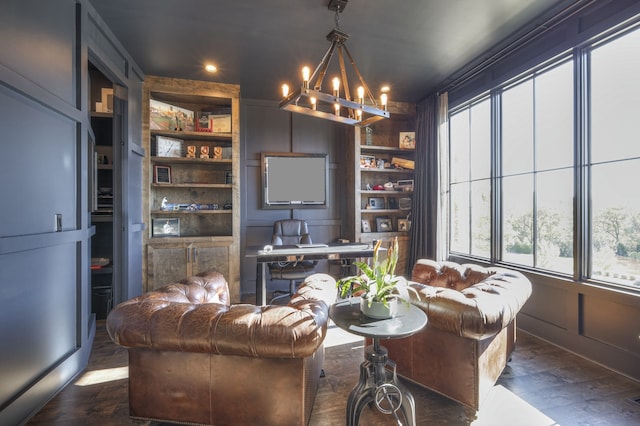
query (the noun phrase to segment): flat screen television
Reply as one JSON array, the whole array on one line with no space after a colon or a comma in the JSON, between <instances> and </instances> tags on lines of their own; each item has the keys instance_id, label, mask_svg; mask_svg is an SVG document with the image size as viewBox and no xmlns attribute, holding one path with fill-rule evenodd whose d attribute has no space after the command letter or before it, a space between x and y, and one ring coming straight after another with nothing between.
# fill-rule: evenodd
<instances>
[{"instance_id":1,"label":"flat screen television","mask_svg":"<svg viewBox=\"0 0 640 426\"><path fill-rule=\"evenodd\" d=\"M279 153L261 153L263 208L272 209L323 208L328 207L328 161L327 154Z\"/></svg>"}]
</instances>

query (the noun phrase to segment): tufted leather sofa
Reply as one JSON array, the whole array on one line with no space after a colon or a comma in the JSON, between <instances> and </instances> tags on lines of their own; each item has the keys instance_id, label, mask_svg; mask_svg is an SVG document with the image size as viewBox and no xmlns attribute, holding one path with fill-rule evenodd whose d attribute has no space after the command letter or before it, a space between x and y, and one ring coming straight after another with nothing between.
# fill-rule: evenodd
<instances>
[{"instance_id":1,"label":"tufted leather sofa","mask_svg":"<svg viewBox=\"0 0 640 426\"><path fill-rule=\"evenodd\" d=\"M418 291L420 298L411 302L424 310L428 318L427 326L423 330L409 338L384 341L383 346L389 350L389 357L396 362L399 374L458 402L467 407L467 413L473 418L480 407L483 399L501 374L514 349L516 340L516 316L531 294L531 283L524 275L516 271L495 267L486 268L469 264L462 265L452 262L437 262L426 259L419 259L412 269L412 286Z\"/></svg>"},{"instance_id":2,"label":"tufted leather sofa","mask_svg":"<svg viewBox=\"0 0 640 426\"><path fill-rule=\"evenodd\" d=\"M336 299L335 280L327 274L317 274L307 277L287 306L258 306L247 304L230 305L227 282L220 272L212 271L161 288L121 303L112 310L107 319L107 329L113 341L129 349L129 410L132 418L190 424L225 425L257 424L264 425L303 425L308 422L316 393L324 355L323 343L327 328L329 306Z\"/></svg>"}]
</instances>

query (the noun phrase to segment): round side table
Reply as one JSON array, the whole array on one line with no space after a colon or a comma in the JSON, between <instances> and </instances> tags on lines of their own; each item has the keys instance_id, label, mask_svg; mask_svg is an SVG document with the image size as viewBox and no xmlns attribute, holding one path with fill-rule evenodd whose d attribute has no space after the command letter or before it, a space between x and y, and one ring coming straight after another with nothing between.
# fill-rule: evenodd
<instances>
[{"instance_id":1,"label":"round side table","mask_svg":"<svg viewBox=\"0 0 640 426\"><path fill-rule=\"evenodd\" d=\"M396 374L396 363L389 359L386 348L380 345L380 339L386 339L407 337L421 330L427 323L427 316L422 310L414 306L403 303L398 304L398 312L395 317L388 319L379 319L369 318L360 312L360 298L353 298L338 302L330 307L330 317L338 327L353 334L371 338L374 343L365 349L366 359L360 366L360 376L358 384L354 387L349 396L347 406L347 426L357 426L360 414L365 405L373 402L378 410L385 414L392 414L399 424L415 425L415 403L412 395L399 381ZM404 423L398 415L399 409L404 417Z\"/></svg>"}]
</instances>

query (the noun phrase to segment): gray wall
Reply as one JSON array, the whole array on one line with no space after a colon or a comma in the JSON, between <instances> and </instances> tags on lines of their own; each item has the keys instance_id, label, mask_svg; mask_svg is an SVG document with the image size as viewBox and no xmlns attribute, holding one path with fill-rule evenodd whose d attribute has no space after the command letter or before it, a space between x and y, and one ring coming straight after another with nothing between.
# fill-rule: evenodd
<instances>
[{"instance_id":1,"label":"gray wall","mask_svg":"<svg viewBox=\"0 0 640 426\"><path fill-rule=\"evenodd\" d=\"M95 321L90 312L90 241L93 231L90 222L88 192L89 125L87 64L90 52L108 70L113 79L129 89L131 113L123 119L134 124L129 128L133 139L140 139L140 73L133 69L133 62L108 31L99 29L101 23L85 0L23 0L6 3L0 17L0 86L0 182L0 198L3 204L0 223L0 364L0 425L18 424L31 415L86 366L95 330ZM62 231L55 232L55 214L62 215ZM127 278L119 282L124 294L129 293ZM124 276L137 269L134 265Z\"/></svg>"},{"instance_id":2,"label":"gray wall","mask_svg":"<svg viewBox=\"0 0 640 426\"><path fill-rule=\"evenodd\" d=\"M241 294L256 293L256 263L254 259L248 259L243 256L247 246L268 244L271 239L273 222L279 219L298 218L306 220L309 225L312 241L324 243L334 241L342 236L343 217L347 214L344 187L344 161L345 151L352 148L347 145L347 132L353 132L353 128L328 121L280 110L276 103L256 100L243 100L241 106L241 206L242 237L241 248ZM283 209L274 210L261 208L261 170L260 157L262 152L327 153L329 160L329 183L330 191L328 208L314 209ZM267 289L287 289L289 284L287 281L267 281ZM327 271L329 266L326 261L321 261L316 270Z\"/></svg>"}]
</instances>

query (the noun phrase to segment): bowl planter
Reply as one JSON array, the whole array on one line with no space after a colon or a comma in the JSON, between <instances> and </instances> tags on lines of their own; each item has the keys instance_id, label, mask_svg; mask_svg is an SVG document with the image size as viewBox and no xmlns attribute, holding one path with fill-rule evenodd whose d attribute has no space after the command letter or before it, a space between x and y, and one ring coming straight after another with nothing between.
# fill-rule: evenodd
<instances>
[{"instance_id":1,"label":"bowl planter","mask_svg":"<svg viewBox=\"0 0 640 426\"><path fill-rule=\"evenodd\" d=\"M388 299L386 304L383 302L374 301L370 301L367 297L363 296L360 301L360 307L361 311L365 316L376 319L384 319L393 318L397 314L398 304L398 298Z\"/></svg>"},{"instance_id":2,"label":"bowl planter","mask_svg":"<svg viewBox=\"0 0 640 426\"><path fill-rule=\"evenodd\" d=\"M395 270L398 258L398 241L396 236L387 251L387 256L383 261L379 261L379 251L381 242L377 241L375 246L371 265L364 262L353 262L361 270L361 275L346 277L337 281L337 285L341 297L345 299L348 295L361 296L361 309L364 314L373 318L391 318L397 311L397 302L409 303L409 291L418 296L417 292L409 286L404 277L395 275ZM384 308L387 313L380 312Z\"/></svg>"}]
</instances>

